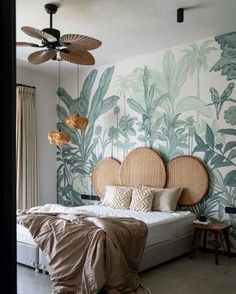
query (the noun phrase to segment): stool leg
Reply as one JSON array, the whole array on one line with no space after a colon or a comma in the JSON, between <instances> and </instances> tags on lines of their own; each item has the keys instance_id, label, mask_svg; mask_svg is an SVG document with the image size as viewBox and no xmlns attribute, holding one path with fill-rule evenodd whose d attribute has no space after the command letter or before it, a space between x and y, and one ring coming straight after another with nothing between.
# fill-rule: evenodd
<instances>
[{"instance_id":1,"label":"stool leg","mask_svg":"<svg viewBox=\"0 0 236 294\"><path fill-rule=\"evenodd\" d=\"M215 239L214 237L215 240L215 264L218 265L218 231L215 231L214 234Z\"/></svg>"},{"instance_id":2,"label":"stool leg","mask_svg":"<svg viewBox=\"0 0 236 294\"><path fill-rule=\"evenodd\" d=\"M190 254L189 258L192 259L194 254L195 248L195 244L198 231L198 229L196 228L194 228L192 239L191 245Z\"/></svg>"},{"instance_id":3,"label":"stool leg","mask_svg":"<svg viewBox=\"0 0 236 294\"><path fill-rule=\"evenodd\" d=\"M228 231L226 228L224 231L223 229L224 236L224 240L226 245L228 256L229 257L231 257L230 244L229 236Z\"/></svg>"},{"instance_id":4,"label":"stool leg","mask_svg":"<svg viewBox=\"0 0 236 294\"><path fill-rule=\"evenodd\" d=\"M204 253L206 251L206 247L207 237L207 231L206 230L202 233L204 233L203 240L203 247Z\"/></svg>"}]
</instances>

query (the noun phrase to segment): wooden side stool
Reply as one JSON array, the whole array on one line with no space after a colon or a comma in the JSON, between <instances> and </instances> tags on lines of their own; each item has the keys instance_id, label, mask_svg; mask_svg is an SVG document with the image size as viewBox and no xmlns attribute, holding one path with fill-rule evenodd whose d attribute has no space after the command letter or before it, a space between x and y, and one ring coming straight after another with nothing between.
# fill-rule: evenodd
<instances>
[{"instance_id":1,"label":"wooden side stool","mask_svg":"<svg viewBox=\"0 0 236 294\"><path fill-rule=\"evenodd\" d=\"M195 251L195 245L198 233L201 232L205 233L204 234L203 239L203 248L205 252L206 248L207 236L208 232L212 232L214 233L215 247L215 264L218 265L218 238L220 233L224 233L224 240L226 245L228 257L231 257L230 246L230 242L229 238L228 229L231 225L223 223L202 224L193 223L192 225L193 229L193 233L191 245L190 254L190 259L192 259Z\"/></svg>"}]
</instances>

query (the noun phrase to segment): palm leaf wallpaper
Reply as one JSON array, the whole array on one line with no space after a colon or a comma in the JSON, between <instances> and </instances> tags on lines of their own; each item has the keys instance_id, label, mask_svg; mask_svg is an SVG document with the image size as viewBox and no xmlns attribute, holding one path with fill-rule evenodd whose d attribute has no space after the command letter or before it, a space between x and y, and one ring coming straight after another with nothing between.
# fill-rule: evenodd
<instances>
[{"instance_id":1,"label":"palm leaf wallpaper","mask_svg":"<svg viewBox=\"0 0 236 294\"><path fill-rule=\"evenodd\" d=\"M64 120L68 114L77 114L88 117L89 123L85 131L68 129L63 122L59 123L61 129L67 131L71 136L71 143L57 148L57 159L58 163L57 176L58 192L57 199L60 204L71 206L79 205L85 203L81 198L81 194L94 195L91 184L91 173L97 161L103 157L110 156L121 160L134 148L141 146L153 147L159 150L166 162L176 156L185 154L194 155L201 158L208 165L211 181L209 193L201 202L191 207L179 207L179 209L190 209L198 215L203 214L211 218L221 221L230 221L232 246L236 249L236 214L225 214L225 206L236 206L236 92L235 88L236 70L236 33L232 32L209 40L199 41L169 50L158 52L117 63L113 66L100 69L93 69L86 77L78 97L72 98L67 90L59 88L57 92L63 102L63 106L57 106L57 114Z\"/></svg>"}]
</instances>

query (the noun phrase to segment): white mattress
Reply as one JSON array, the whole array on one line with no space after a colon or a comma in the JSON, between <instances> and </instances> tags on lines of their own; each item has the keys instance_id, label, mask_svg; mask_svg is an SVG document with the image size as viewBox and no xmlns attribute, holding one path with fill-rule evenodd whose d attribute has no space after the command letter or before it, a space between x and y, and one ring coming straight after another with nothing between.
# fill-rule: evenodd
<instances>
[{"instance_id":1,"label":"white mattress","mask_svg":"<svg viewBox=\"0 0 236 294\"><path fill-rule=\"evenodd\" d=\"M65 207L60 205L54 204L48 204L42 207L32 208L32 211L40 213L40 212L55 213L67 213L71 214L88 213L93 213L100 216L122 217L129 218L135 218L140 220L146 223L148 227L148 236L146 244L146 247L151 246L155 244L165 242L176 238L186 234L191 233L191 226L192 221L196 218L194 214L188 211L162 212L153 211L149 212L143 212L127 210L113 209L109 207L100 205L93 205L74 207ZM18 241L30 244L35 244L28 230L21 225L17 225L17 241Z\"/></svg>"}]
</instances>

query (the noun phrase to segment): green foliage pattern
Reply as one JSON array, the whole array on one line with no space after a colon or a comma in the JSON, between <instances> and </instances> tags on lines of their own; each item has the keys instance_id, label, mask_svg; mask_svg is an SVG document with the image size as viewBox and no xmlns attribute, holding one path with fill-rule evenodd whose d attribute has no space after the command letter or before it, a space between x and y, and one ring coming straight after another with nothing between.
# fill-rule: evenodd
<instances>
[{"instance_id":1,"label":"green foliage pattern","mask_svg":"<svg viewBox=\"0 0 236 294\"><path fill-rule=\"evenodd\" d=\"M225 206L236 206L236 114L234 82L225 82L223 87L213 80L210 85L206 81L208 97L202 95L203 89L201 75L211 75L221 71L221 79L231 80L236 78L235 56L236 44L236 33L231 33L226 35L215 37L215 41L210 39L199 44L194 43L190 44L177 56L170 50L165 51L161 68L137 67L125 76L119 75L113 77L114 67L107 67L97 82L98 71L94 68L85 79L79 97L73 99L65 89L59 88L57 92L64 105L57 105L58 127L70 134L71 143L58 148L57 153L58 167L57 171L58 193L58 202L64 205L82 205L81 194L93 194L91 183L91 173L97 161L103 157L110 156L122 160L129 151L138 146L147 146L159 150L166 162L172 158L184 154L199 156L207 164L210 175L211 183L208 194L196 205L189 207L177 207L184 210L189 209L198 216L202 214L213 220L228 221L232 224L231 235L236 244L236 215L225 215ZM64 122L68 114L77 114L81 116L88 117L89 123L85 130L81 131L68 128ZM209 69L210 62L213 54L222 57ZM186 90L189 80L194 87L187 93ZM108 91L113 94L106 97ZM103 123L103 114L107 119Z\"/></svg>"}]
</instances>

